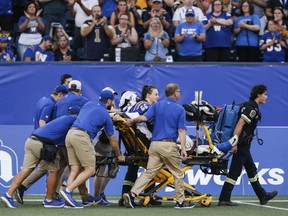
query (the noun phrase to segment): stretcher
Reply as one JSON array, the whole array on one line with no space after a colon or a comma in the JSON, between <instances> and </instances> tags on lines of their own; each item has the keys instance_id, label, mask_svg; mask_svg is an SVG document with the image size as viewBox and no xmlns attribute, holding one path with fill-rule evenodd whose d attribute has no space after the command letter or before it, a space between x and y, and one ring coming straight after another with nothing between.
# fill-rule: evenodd
<instances>
[{"instance_id":1,"label":"stretcher","mask_svg":"<svg viewBox=\"0 0 288 216\"><path fill-rule=\"evenodd\" d=\"M128 127L124 124L126 118L125 114L121 114L116 122L114 120L114 126L119 133L126 150L127 154L125 163L121 163L120 165L135 164L140 166L146 169L148 158L148 150L150 142L137 128L135 125ZM191 152L188 157L183 163L183 167L182 168L184 173L194 166L199 165L201 170L205 173L210 174L223 175L227 175L227 171L228 159L224 157L218 157L220 156L209 153L204 155L199 155L195 152ZM151 199L158 200L165 200L176 201L176 196L158 196L157 192L168 186L169 187L174 188L174 179L172 174L164 167L156 175L152 181L145 187L148 188L154 184L157 185L145 193L142 193L137 197L140 198L139 205L142 206L146 206ZM184 181L185 193L185 202L199 202L201 206L210 206L212 201L212 196L208 193L202 193L196 190L197 189ZM204 123L200 123L199 126L205 131L209 148L211 150L215 147L210 138L208 129Z\"/></svg>"}]
</instances>

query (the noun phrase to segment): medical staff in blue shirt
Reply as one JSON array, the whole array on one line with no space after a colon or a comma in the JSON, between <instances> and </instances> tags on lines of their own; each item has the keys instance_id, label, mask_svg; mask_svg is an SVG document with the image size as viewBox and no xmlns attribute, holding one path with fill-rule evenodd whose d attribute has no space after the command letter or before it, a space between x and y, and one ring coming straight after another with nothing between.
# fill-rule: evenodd
<instances>
[{"instance_id":1,"label":"medical staff in blue shirt","mask_svg":"<svg viewBox=\"0 0 288 216\"><path fill-rule=\"evenodd\" d=\"M69 93L55 104L54 113L54 118L57 118L61 116L69 114L68 113L68 108L72 106L78 106L81 108L89 101L86 97L82 96L82 85L80 81L76 80L73 80L69 82L68 87L68 91Z\"/></svg>"},{"instance_id":2,"label":"medical staff in blue shirt","mask_svg":"<svg viewBox=\"0 0 288 216\"><path fill-rule=\"evenodd\" d=\"M24 159L22 169L14 178L12 183L10 187L7 192L1 198L2 203L7 207L12 208L18 208L15 204L12 196L16 190L21 184L31 173L39 163L41 161L43 161L43 167L49 171L49 175L47 179L47 185L46 196L43 203L44 207L51 208L59 208L64 206L65 202L62 200L56 199L53 197L55 193L58 175L59 165L59 161L57 157L54 161L49 161L41 160L40 152L44 144L53 145L63 145L65 137L68 131L75 120L78 113L79 113L80 109L79 107L71 107L70 111L71 115L67 115L50 122L42 127L40 127L33 131L31 136L27 140L25 144Z\"/></svg>"},{"instance_id":3,"label":"medical staff in blue shirt","mask_svg":"<svg viewBox=\"0 0 288 216\"><path fill-rule=\"evenodd\" d=\"M54 107L55 103L68 93L66 86L62 85L57 85L50 96L45 96L40 99L37 103L34 118L34 129L38 129L37 128L42 126L49 122L53 119L53 115ZM68 107L67 109L67 115L68 113Z\"/></svg>"},{"instance_id":4,"label":"medical staff in blue shirt","mask_svg":"<svg viewBox=\"0 0 288 216\"><path fill-rule=\"evenodd\" d=\"M185 200L183 178L184 174L182 170L182 166L181 157L182 155L182 160L186 160L187 155L186 150L186 127L185 123L186 119L184 108L177 103L180 97L180 90L178 84L174 83L171 83L166 86L165 91L166 98L163 100L152 105L146 113L136 118L127 120L125 125L130 126L134 123L145 122L152 118L154 119L154 123L152 135L152 142L149 149L149 158L146 170L137 180L129 193L122 194L128 208L135 208L134 198L140 194L151 180L163 167L165 165L172 174L173 174L174 178L176 194L176 204L175 208L193 208L195 204L187 204L183 201ZM176 140L179 135L181 146L181 154L180 156L178 145L177 147Z\"/></svg>"},{"instance_id":5,"label":"medical staff in blue shirt","mask_svg":"<svg viewBox=\"0 0 288 216\"><path fill-rule=\"evenodd\" d=\"M68 179L68 185L65 190L60 190L61 195L70 206L76 208L83 208L83 206L77 203L72 196L73 190L88 179L95 174L95 165L96 161L94 148L91 141L95 138L98 132L104 127L105 130L111 145L120 162L125 160L120 151L118 141L114 135L114 130L112 120L107 111L111 109L114 105L114 94L109 90L105 90L100 93L99 102L93 102L91 101L85 104L81 110L79 115L66 136L66 146L68 154L69 164L71 167L71 172Z\"/></svg>"}]
</instances>

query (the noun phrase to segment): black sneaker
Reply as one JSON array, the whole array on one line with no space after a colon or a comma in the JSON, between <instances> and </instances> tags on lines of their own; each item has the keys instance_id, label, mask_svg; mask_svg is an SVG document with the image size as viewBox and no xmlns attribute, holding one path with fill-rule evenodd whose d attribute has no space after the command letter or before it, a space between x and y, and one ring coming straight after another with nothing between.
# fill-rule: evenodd
<instances>
[{"instance_id":1,"label":"black sneaker","mask_svg":"<svg viewBox=\"0 0 288 216\"><path fill-rule=\"evenodd\" d=\"M182 209L190 209L195 207L195 204L193 203L184 203L186 202L179 203L177 200L175 207L173 208Z\"/></svg>"},{"instance_id":2,"label":"black sneaker","mask_svg":"<svg viewBox=\"0 0 288 216\"><path fill-rule=\"evenodd\" d=\"M228 201L219 201L218 204L218 206L239 206L239 204L234 202Z\"/></svg>"},{"instance_id":3,"label":"black sneaker","mask_svg":"<svg viewBox=\"0 0 288 216\"><path fill-rule=\"evenodd\" d=\"M130 191L129 193L125 193L123 194L123 198L125 202L126 208L135 208L134 198L131 193Z\"/></svg>"},{"instance_id":4,"label":"black sneaker","mask_svg":"<svg viewBox=\"0 0 288 216\"><path fill-rule=\"evenodd\" d=\"M278 192L279 191L274 190L274 191L266 193L266 195L262 198L260 200L260 204L263 205L267 204L268 201L272 199L276 196L277 196Z\"/></svg>"},{"instance_id":5,"label":"black sneaker","mask_svg":"<svg viewBox=\"0 0 288 216\"><path fill-rule=\"evenodd\" d=\"M23 191L19 186L14 193L14 196L18 203L23 204L24 204L23 197L24 193L24 189Z\"/></svg>"}]
</instances>

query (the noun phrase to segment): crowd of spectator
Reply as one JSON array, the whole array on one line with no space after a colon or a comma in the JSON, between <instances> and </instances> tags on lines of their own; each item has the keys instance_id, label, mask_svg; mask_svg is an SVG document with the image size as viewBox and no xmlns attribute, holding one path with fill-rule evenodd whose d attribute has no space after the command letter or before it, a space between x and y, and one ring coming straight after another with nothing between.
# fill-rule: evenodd
<instances>
[{"instance_id":1,"label":"crowd of spectator","mask_svg":"<svg viewBox=\"0 0 288 216\"><path fill-rule=\"evenodd\" d=\"M218 62L236 61L245 62L288 62L288 0L283 0L0 0L0 61L111 61L115 61L115 49L120 50L120 61L128 61L164 62L169 58L173 57L174 61L199 62L203 61Z\"/></svg>"}]
</instances>

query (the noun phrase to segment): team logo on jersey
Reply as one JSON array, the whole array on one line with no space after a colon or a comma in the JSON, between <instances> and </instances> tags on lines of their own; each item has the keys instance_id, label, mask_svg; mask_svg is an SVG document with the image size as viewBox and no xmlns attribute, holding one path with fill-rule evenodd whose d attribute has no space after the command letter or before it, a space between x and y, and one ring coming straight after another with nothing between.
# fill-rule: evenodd
<instances>
[{"instance_id":1,"label":"team logo on jersey","mask_svg":"<svg viewBox=\"0 0 288 216\"><path fill-rule=\"evenodd\" d=\"M255 110L251 110L250 114L248 115L252 118L254 118L256 115L256 111Z\"/></svg>"},{"instance_id":2,"label":"team logo on jersey","mask_svg":"<svg viewBox=\"0 0 288 216\"><path fill-rule=\"evenodd\" d=\"M18 172L18 158L14 150L8 147L3 144L2 140L0 140L0 186L6 187L6 188L10 186L14 177L13 174Z\"/></svg>"}]
</instances>

